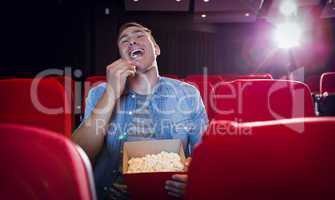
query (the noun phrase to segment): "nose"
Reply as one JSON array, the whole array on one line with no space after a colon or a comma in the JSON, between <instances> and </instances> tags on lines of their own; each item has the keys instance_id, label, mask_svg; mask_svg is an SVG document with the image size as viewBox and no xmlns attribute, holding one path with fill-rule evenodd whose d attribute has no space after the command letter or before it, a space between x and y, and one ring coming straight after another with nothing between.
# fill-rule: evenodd
<instances>
[{"instance_id":1,"label":"nose","mask_svg":"<svg viewBox=\"0 0 335 200\"><path fill-rule=\"evenodd\" d=\"M129 45L132 46L136 44L136 41L134 39L130 39L129 41Z\"/></svg>"}]
</instances>

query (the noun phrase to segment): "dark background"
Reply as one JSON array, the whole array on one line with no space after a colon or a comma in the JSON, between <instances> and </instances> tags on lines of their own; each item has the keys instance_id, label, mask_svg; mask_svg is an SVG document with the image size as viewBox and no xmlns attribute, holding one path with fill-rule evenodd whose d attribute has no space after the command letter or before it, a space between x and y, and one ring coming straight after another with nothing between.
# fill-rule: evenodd
<instances>
[{"instance_id":1,"label":"dark background","mask_svg":"<svg viewBox=\"0 0 335 200\"><path fill-rule=\"evenodd\" d=\"M0 63L1 71L1 76L25 76L30 77L45 69L52 68L63 68L67 66L83 71L84 77L92 75L104 75L106 66L118 58L118 52L116 44L116 38L118 27L123 23L129 21L137 21L150 28L161 48L162 54L157 58L161 74L176 74L183 77L189 74L197 74L202 73L203 67L207 67L209 74L240 73L271 73L276 77L283 75L289 62L287 52L275 49L271 39L272 24L261 18L253 23L232 23L210 24L193 22L193 12L126 12L122 0L76 1L65 0L25 1L14 1L1 7L1 59ZM325 71L334 71L334 45L335 21L331 19L320 19L318 7L307 13L313 17L309 21L309 27L305 34L306 41L303 46L293 51L294 56L298 67L305 67L305 74L319 74ZM106 16L105 9L110 8L110 13Z\"/></svg>"}]
</instances>

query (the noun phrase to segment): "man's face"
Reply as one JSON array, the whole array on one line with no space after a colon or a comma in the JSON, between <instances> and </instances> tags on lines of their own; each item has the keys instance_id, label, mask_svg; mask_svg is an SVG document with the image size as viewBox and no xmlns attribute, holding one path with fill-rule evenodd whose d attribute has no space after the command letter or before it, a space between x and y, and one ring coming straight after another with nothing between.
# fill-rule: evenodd
<instances>
[{"instance_id":1,"label":"man's face","mask_svg":"<svg viewBox=\"0 0 335 200\"><path fill-rule=\"evenodd\" d=\"M145 72L149 70L152 66L156 60L156 57L160 54L160 50L158 45L151 39L150 33L146 32L143 28L134 26L125 29L120 35L118 42L119 51L122 58L126 60L131 61L136 67L139 72Z\"/></svg>"}]
</instances>

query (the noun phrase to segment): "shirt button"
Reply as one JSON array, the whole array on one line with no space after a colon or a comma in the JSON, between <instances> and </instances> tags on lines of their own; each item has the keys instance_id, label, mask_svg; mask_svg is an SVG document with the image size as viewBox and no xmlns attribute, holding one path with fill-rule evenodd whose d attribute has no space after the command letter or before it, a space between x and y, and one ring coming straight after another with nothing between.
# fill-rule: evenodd
<instances>
[{"instance_id":1,"label":"shirt button","mask_svg":"<svg viewBox=\"0 0 335 200\"><path fill-rule=\"evenodd\" d=\"M131 115L134 113L131 111L129 111L128 114Z\"/></svg>"},{"instance_id":2,"label":"shirt button","mask_svg":"<svg viewBox=\"0 0 335 200\"><path fill-rule=\"evenodd\" d=\"M125 132L123 135L122 133L119 137L119 140L123 140L125 138L126 134Z\"/></svg>"},{"instance_id":3,"label":"shirt button","mask_svg":"<svg viewBox=\"0 0 335 200\"><path fill-rule=\"evenodd\" d=\"M105 192L106 191L107 191L108 188L106 186L103 188Z\"/></svg>"},{"instance_id":4,"label":"shirt button","mask_svg":"<svg viewBox=\"0 0 335 200\"><path fill-rule=\"evenodd\" d=\"M135 98L135 94L132 94L131 97L134 98Z\"/></svg>"}]
</instances>

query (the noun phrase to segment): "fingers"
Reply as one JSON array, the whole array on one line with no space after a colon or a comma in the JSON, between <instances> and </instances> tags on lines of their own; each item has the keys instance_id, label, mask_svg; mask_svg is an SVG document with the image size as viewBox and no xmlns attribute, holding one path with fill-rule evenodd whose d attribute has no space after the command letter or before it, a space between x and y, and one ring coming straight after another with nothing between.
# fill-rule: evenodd
<instances>
[{"instance_id":1,"label":"fingers","mask_svg":"<svg viewBox=\"0 0 335 200\"><path fill-rule=\"evenodd\" d=\"M184 196L184 192L182 191L175 191L167 190L168 195L173 196L178 198L182 198Z\"/></svg>"},{"instance_id":2,"label":"fingers","mask_svg":"<svg viewBox=\"0 0 335 200\"><path fill-rule=\"evenodd\" d=\"M190 157L188 157L185 161L184 163L185 167L184 171L186 171L187 172L191 162L192 158Z\"/></svg>"},{"instance_id":3,"label":"fingers","mask_svg":"<svg viewBox=\"0 0 335 200\"><path fill-rule=\"evenodd\" d=\"M178 188L169 186L165 186L165 189L169 192L177 193L181 193L181 194L185 191L182 189Z\"/></svg>"},{"instance_id":4,"label":"fingers","mask_svg":"<svg viewBox=\"0 0 335 200\"><path fill-rule=\"evenodd\" d=\"M121 74L121 75L123 78L127 78L128 76L132 77L135 76L136 71L132 70L125 70L127 71L123 71Z\"/></svg>"},{"instance_id":5,"label":"fingers","mask_svg":"<svg viewBox=\"0 0 335 200\"><path fill-rule=\"evenodd\" d=\"M176 174L172 176L172 179L176 181L183 182L181 183L186 183L188 179L188 176L185 174Z\"/></svg>"},{"instance_id":6,"label":"fingers","mask_svg":"<svg viewBox=\"0 0 335 200\"><path fill-rule=\"evenodd\" d=\"M121 77L123 79L128 77L129 76L135 76L136 72L136 69L133 67L129 67L131 68L124 68L120 69L115 72L114 72L117 77Z\"/></svg>"},{"instance_id":7,"label":"fingers","mask_svg":"<svg viewBox=\"0 0 335 200\"><path fill-rule=\"evenodd\" d=\"M168 192L168 195L178 198L182 198L183 196L172 192Z\"/></svg>"},{"instance_id":8,"label":"fingers","mask_svg":"<svg viewBox=\"0 0 335 200\"><path fill-rule=\"evenodd\" d=\"M107 82L111 89L110 91L114 94L115 99L118 99L122 94L124 90L126 83L127 78L130 76L135 76L136 71L136 67L130 62L122 59L119 59L106 67L106 76Z\"/></svg>"},{"instance_id":9,"label":"fingers","mask_svg":"<svg viewBox=\"0 0 335 200\"><path fill-rule=\"evenodd\" d=\"M119 70L123 71L127 70L131 70L135 71L136 69L136 67L131 63L127 61L121 60L119 60L115 62L110 65L107 66L106 71L109 73L116 74Z\"/></svg>"},{"instance_id":10,"label":"fingers","mask_svg":"<svg viewBox=\"0 0 335 200\"><path fill-rule=\"evenodd\" d=\"M115 82L112 80L118 80L121 78L126 78L129 76L134 76L136 72L136 67L129 62L121 59L120 59L109 65L107 66L106 70L107 78L108 82ZM121 82L123 82L122 79Z\"/></svg>"},{"instance_id":11,"label":"fingers","mask_svg":"<svg viewBox=\"0 0 335 200\"><path fill-rule=\"evenodd\" d=\"M184 196L186 185L185 183L180 183L173 181L167 181L165 188L167 191L169 195L179 198Z\"/></svg>"},{"instance_id":12,"label":"fingers","mask_svg":"<svg viewBox=\"0 0 335 200\"><path fill-rule=\"evenodd\" d=\"M118 59L118 60L114 62L111 64L110 64L106 67L106 71L109 71L117 66L118 66L124 62L122 59Z\"/></svg>"},{"instance_id":13,"label":"fingers","mask_svg":"<svg viewBox=\"0 0 335 200\"><path fill-rule=\"evenodd\" d=\"M190 158L189 156L185 161L185 165L189 166L192 160L191 156Z\"/></svg>"},{"instance_id":14,"label":"fingers","mask_svg":"<svg viewBox=\"0 0 335 200\"><path fill-rule=\"evenodd\" d=\"M187 175L185 174L176 174L172 176L172 180L170 180L166 181L165 188L167 191L169 195L180 198L181 197L183 197L185 192L187 180Z\"/></svg>"},{"instance_id":15,"label":"fingers","mask_svg":"<svg viewBox=\"0 0 335 200\"><path fill-rule=\"evenodd\" d=\"M182 190L186 188L186 184L183 182L181 182L169 180L167 181L166 182L166 186L169 187L178 189Z\"/></svg>"}]
</instances>

